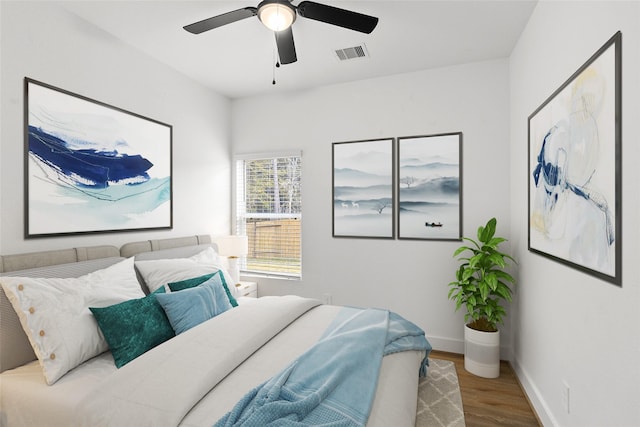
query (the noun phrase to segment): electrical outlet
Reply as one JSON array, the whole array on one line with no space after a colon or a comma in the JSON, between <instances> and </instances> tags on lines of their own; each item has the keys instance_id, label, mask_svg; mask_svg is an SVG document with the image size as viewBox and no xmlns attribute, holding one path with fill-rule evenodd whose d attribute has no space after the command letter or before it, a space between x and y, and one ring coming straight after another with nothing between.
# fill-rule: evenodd
<instances>
[{"instance_id":1,"label":"electrical outlet","mask_svg":"<svg viewBox=\"0 0 640 427\"><path fill-rule=\"evenodd\" d=\"M566 381L562 381L562 403L565 409L567 414L570 414L570 388L567 382Z\"/></svg>"},{"instance_id":2,"label":"electrical outlet","mask_svg":"<svg viewBox=\"0 0 640 427\"><path fill-rule=\"evenodd\" d=\"M325 304L329 305L332 304L332 295L329 293L325 293L324 295L323 293L324 303Z\"/></svg>"}]
</instances>

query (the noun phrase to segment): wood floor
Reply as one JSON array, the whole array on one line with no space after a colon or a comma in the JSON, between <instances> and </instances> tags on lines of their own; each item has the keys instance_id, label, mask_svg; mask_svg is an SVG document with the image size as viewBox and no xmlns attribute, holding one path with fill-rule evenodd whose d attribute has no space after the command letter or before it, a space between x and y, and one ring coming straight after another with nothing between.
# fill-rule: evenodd
<instances>
[{"instance_id":1,"label":"wood floor","mask_svg":"<svg viewBox=\"0 0 640 427\"><path fill-rule=\"evenodd\" d=\"M478 377L467 372L464 368L463 355L438 351L432 351L430 358L449 360L455 363L460 386L465 416L466 427L483 427L508 426L512 427L527 426L541 426L527 399L509 362L501 361L500 377L495 379L489 379Z\"/></svg>"}]
</instances>

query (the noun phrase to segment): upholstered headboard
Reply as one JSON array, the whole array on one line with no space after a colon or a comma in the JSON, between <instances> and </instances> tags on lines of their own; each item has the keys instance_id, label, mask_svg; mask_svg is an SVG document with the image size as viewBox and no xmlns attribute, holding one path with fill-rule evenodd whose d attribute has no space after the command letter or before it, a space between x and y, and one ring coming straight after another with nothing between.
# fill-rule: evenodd
<instances>
[{"instance_id":1,"label":"upholstered headboard","mask_svg":"<svg viewBox=\"0 0 640 427\"><path fill-rule=\"evenodd\" d=\"M204 245L211 246L212 241L210 235L197 235L193 236L163 239L132 242L124 244L120 249L120 255L126 258L140 254L140 253L192 246Z\"/></svg>"},{"instance_id":2,"label":"upholstered headboard","mask_svg":"<svg viewBox=\"0 0 640 427\"><path fill-rule=\"evenodd\" d=\"M49 266L110 257L120 257L120 250L115 246L102 245L104 246L79 247L67 249L44 251L28 253L0 256L0 273L5 273L20 270L24 270Z\"/></svg>"},{"instance_id":3,"label":"upholstered headboard","mask_svg":"<svg viewBox=\"0 0 640 427\"><path fill-rule=\"evenodd\" d=\"M214 246L209 235L193 236L132 242L124 244L120 249L109 245L83 247L0 256L0 276L19 276L48 278L57 277L61 278L78 277L114 264L122 259L133 256L140 259L148 259L188 257L202 250L203 247ZM21 325L18 317L1 287L0 288L0 372L17 367L37 358Z\"/></svg>"}]
</instances>

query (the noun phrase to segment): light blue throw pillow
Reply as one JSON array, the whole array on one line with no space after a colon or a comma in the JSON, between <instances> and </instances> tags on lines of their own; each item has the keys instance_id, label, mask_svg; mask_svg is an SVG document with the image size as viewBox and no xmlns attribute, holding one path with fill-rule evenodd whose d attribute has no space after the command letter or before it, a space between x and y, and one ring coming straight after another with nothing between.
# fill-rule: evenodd
<instances>
[{"instance_id":1,"label":"light blue throw pillow","mask_svg":"<svg viewBox=\"0 0 640 427\"><path fill-rule=\"evenodd\" d=\"M164 310L172 327L177 335L232 308L222 283L220 279L220 275L214 275L210 279L195 287L176 292L172 292L167 294L158 294L156 297L158 302Z\"/></svg>"},{"instance_id":2,"label":"light blue throw pillow","mask_svg":"<svg viewBox=\"0 0 640 427\"><path fill-rule=\"evenodd\" d=\"M237 307L238 303L232 295L222 274L220 269L216 272L201 276L193 278L186 279L181 281L167 283L172 293L173 292L179 291L190 288L200 285L215 275L219 275L220 279L230 303L233 307Z\"/></svg>"}]
</instances>

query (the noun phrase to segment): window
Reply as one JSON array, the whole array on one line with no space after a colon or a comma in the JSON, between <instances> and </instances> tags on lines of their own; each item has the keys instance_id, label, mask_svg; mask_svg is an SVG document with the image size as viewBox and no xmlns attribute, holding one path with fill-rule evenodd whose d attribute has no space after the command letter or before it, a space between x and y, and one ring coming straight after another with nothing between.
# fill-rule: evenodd
<instances>
[{"instance_id":1,"label":"window","mask_svg":"<svg viewBox=\"0 0 640 427\"><path fill-rule=\"evenodd\" d=\"M285 154L244 156L236 159L236 234L248 236L248 254L241 264L241 270L245 272L287 277L301 278L301 154Z\"/></svg>"}]
</instances>

